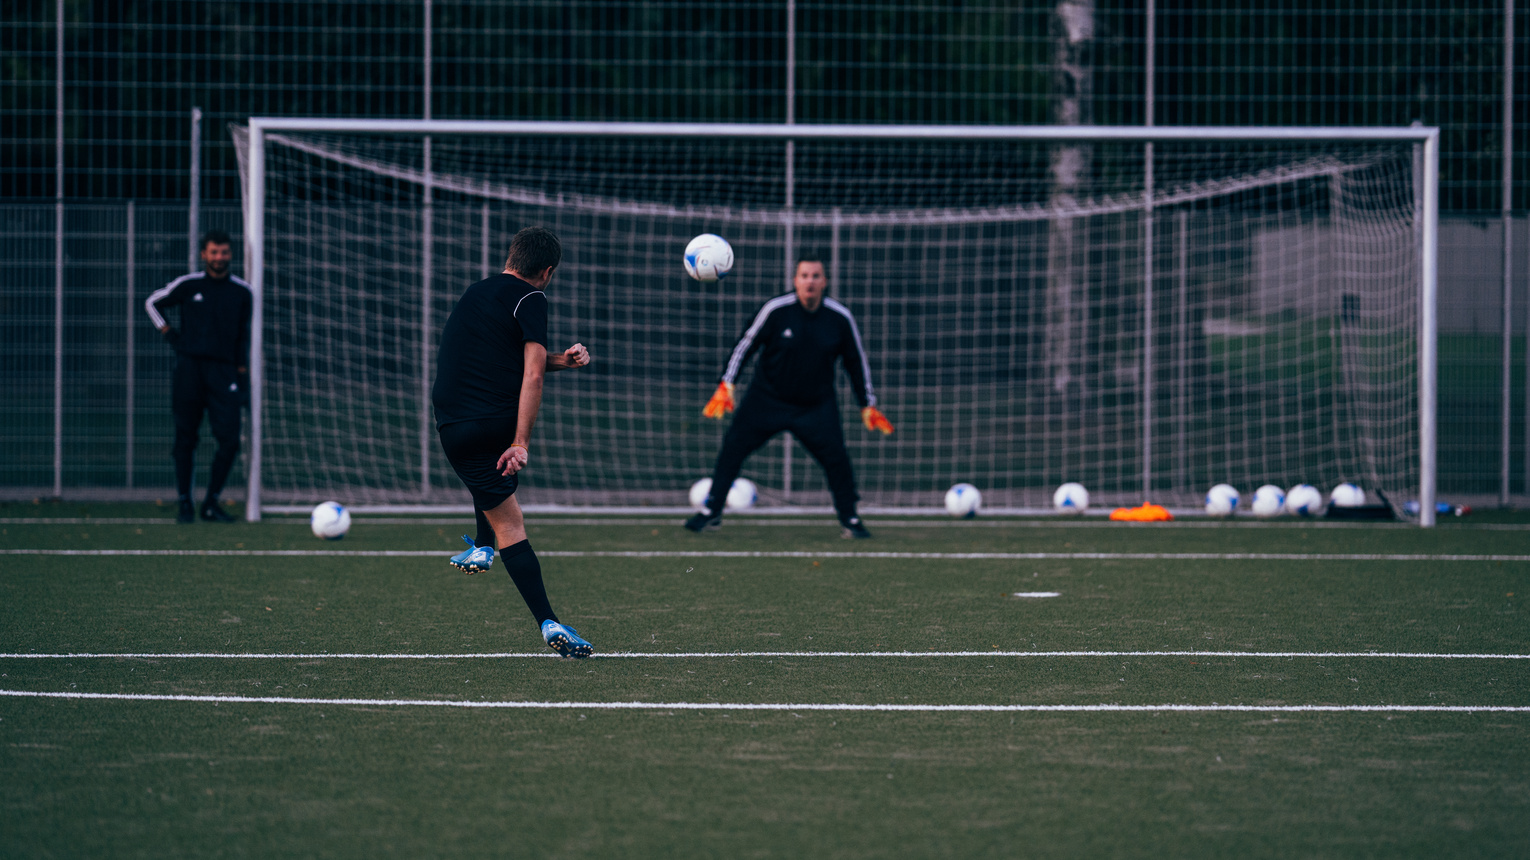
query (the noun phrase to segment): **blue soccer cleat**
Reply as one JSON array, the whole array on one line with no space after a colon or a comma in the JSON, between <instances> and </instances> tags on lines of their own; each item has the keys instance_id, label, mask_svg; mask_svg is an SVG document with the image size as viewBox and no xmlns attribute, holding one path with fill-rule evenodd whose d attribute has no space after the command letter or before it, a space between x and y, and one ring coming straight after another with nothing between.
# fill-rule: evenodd
<instances>
[{"instance_id":1,"label":"blue soccer cleat","mask_svg":"<svg viewBox=\"0 0 1530 860\"><path fill-rule=\"evenodd\" d=\"M588 658L593 652L593 645L580 637L574 629L550 619L542 623L541 630L545 642L563 658Z\"/></svg>"},{"instance_id":2,"label":"blue soccer cleat","mask_svg":"<svg viewBox=\"0 0 1530 860\"><path fill-rule=\"evenodd\" d=\"M463 539L468 545L469 549L450 558L449 563L470 575L487 570L491 567L495 554L495 550L492 546L478 547L470 537L463 535Z\"/></svg>"}]
</instances>

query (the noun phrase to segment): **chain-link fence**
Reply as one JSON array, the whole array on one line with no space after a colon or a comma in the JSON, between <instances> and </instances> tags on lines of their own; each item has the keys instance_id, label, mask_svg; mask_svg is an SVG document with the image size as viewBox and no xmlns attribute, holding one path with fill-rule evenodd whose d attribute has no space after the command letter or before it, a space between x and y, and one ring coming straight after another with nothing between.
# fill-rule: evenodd
<instances>
[{"instance_id":1,"label":"chain-link fence","mask_svg":"<svg viewBox=\"0 0 1530 860\"><path fill-rule=\"evenodd\" d=\"M1526 80L1506 48L1526 44L1526 16L1508 16L1512 3L1382 0L1337 6L1304 0L1265 0L1209 6L1184 0L1132 3L1074 0L1040 3L772 2L561 0L554 2L407 0L314 3L72 0L18 0L1 8L0 187L6 267L0 283L9 335L0 349L9 403L0 486L7 495L69 488L168 486L167 351L141 319L134 324L132 375L126 371L129 287L137 301L186 267L187 204L199 184L204 227L238 228L238 174L226 126L254 115L866 123L1403 125L1416 121L1442 128L1441 341L1440 487L1443 494L1499 494L1505 434L1502 184L1506 148L1512 153L1514 202L1530 207L1530 163L1503 133L1506 103L1515 102L1515 138L1524 139ZM1516 294L1510 340L1509 491L1527 492L1524 251L1529 239L1521 224L1512 259ZM203 110L200 148L190 146L192 107ZM133 266L127 259L127 200L134 210ZM54 388L56 352L63 358L62 390ZM65 199L62 234L53 202ZM63 325L54 322L61 287Z\"/></svg>"}]
</instances>

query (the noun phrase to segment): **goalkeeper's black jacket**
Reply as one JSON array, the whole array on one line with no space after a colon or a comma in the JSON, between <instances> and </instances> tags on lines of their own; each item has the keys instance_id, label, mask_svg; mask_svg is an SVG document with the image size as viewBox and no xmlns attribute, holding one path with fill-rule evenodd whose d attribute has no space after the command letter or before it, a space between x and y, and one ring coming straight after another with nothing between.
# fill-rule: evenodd
<instances>
[{"instance_id":1,"label":"goalkeeper's black jacket","mask_svg":"<svg viewBox=\"0 0 1530 860\"><path fill-rule=\"evenodd\" d=\"M247 367L250 345L250 329L253 304L252 294L246 282L232 275L222 278L212 278L201 272L181 276L150 295L144 306L156 329L165 327L164 309L180 307L180 329L167 336L178 355Z\"/></svg>"},{"instance_id":2,"label":"goalkeeper's black jacket","mask_svg":"<svg viewBox=\"0 0 1530 860\"><path fill-rule=\"evenodd\" d=\"M777 400L800 405L815 405L834 398L835 360L841 359L851 380L853 392L861 407L876 405L868 362L854 318L845 305L825 296L817 312L807 312L793 292L768 300L747 327L732 352L720 381L732 384L756 350L762 355L750 389L759 388Z\"/></svg>"}]
</instances>

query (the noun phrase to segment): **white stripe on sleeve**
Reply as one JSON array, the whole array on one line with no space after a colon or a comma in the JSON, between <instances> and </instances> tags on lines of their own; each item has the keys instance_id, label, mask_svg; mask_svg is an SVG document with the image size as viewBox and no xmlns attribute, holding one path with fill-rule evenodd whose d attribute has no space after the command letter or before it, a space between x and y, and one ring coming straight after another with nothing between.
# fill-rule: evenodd
<instances>
[{"instance_id":1,"label":"white stripe on sleeve","mask_svg":"<svg viewBox=\"0 0 1530 860\"><path fill-rule=\"evenodd\" d=\"M742 361L768 318L774 311L798 301L794 292L771 299L764 304L751 325L746 331L737 344L726 367L723 377L724 382L733 383L741 369Z\"/></svg>"},{"instance_id":2,"label":"white stripe on sleeve","mask_svg":"<svg viewBox=\"0 0 1530 860\"><path fill-rule=\"evenodd\" d=\"M864 389L868 406L875 406L877 402L873 389L870 367L858 328L852 315L847 307L831 298L825 297L824 302L826 306L845 317L849 323L862 366Z\"/></svg>"},{"instance_id":3,"label":"white stripe on sleeve","mask_svg":"<svg viewBox=\"0 0 1530 860\"><path fill-rule=\"evenodd\" d=\"M189 279L202 277L203 273L191 273L177 278L150 295L145 303L145 308L152 322L156 329L163 329L167 323L156 307L157 303L170 295L176 288Z\"/></svg>"}]
</instances>

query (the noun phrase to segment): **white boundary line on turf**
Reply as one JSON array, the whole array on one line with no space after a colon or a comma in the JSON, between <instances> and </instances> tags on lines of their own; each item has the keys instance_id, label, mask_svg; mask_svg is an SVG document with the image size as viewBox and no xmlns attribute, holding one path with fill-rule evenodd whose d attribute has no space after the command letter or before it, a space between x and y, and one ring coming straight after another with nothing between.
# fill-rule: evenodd
<instances>
[{"instance_id":1,"label":"white boundary line on turf","mask_svg":"<svg viewBox=\"0 0 1530 860\"><path fill-rule=\"evenodd\" d=\"M590 659L699 658L816 658L865 657L888 658L923 657L1004 657L1027 658L1073 657L1183 657L1187 656L1233 658L1371 658L1418 659L1530 660L1530 654L1379 652L1214 651L1178 650L1152 651L1015 651L772 651L698 652L602 652L592 655ZM328 659L416 660L500 659L513 658L559 658L557 654L544 651L439 654L419 653L228 653L206 652L168 653L0 653L0 659L284 659L305 660Z\"/></svg>"},{"instance_id":2,"label":"white boundary line on turf","mask_svg":"<svg viewBox=\"0 0 1530 860\"><path fill-rule=\"evenodd\" d=\"M1262 520L1228 520L1217 518L1182 519L1164 523L1120 523L1107 520L1053 517L1048 519L878 519L874 524L882 528L1118 528L1125 527L1182 528L1248 528L1252 529L1293 528L1311 529L1414 530L1418 526L1399 522L1343 521L1318 521L1298 519ZM538 526L676 526L683 522L683 518L573 517L554 515L536 518L531 524ZM174 518L0 517L0 524L55 525L176 525ZM794 515L790 518L766 518L762 515L734 514L735 522L743 526L775 527L836 526L832 516ZM468 522L465 516L363 516L353 518L356 525L442 525ZM1530 531L1530 524L1496 523L1441 523L1440 531ZM290 525L306 525L307 519L272 517L266 522Z\"/></svg>"},{"instance_id":3,"label":"white boundary line on turf","mask_svg":"<svg viewBox=\"0 0 1530 860\"><path fill-rule=\"evenodd\" d=\"M968 560L1201 560L1234 561L1257 560L1284 561L1411 561L1434 562L1530 562L1530 555L1514 554L1255 553L1133 552L975 552L733 551L554 551L538 552L541 558L620 558L643 559L685 558L750 558ZM110 549L0 549L0 555L65 556L194 556L219 557L441 557L447 554L444 550L232 550Z\"/></svg>"},{"instance_id":4,"label":"white boundary line on turf","mask_svg":"<svg viewBox=\"0 0 1530 860\"><path fill-rule=\"evenodd\" d=\"M154 694L55 692L0 690L0 697L93 700L182 702L198 703L281 704L386 707L439 707L472 709L597 710L788 711L947 712L1135 712L1370 713L1530 713L1530 706L1458 705L1196 705L1174 704L1142 705L1099 704L1089 705L981 705L804 703L639 702L513 701L495 701L219 696Z\"/></svg>"}]
</instances>

